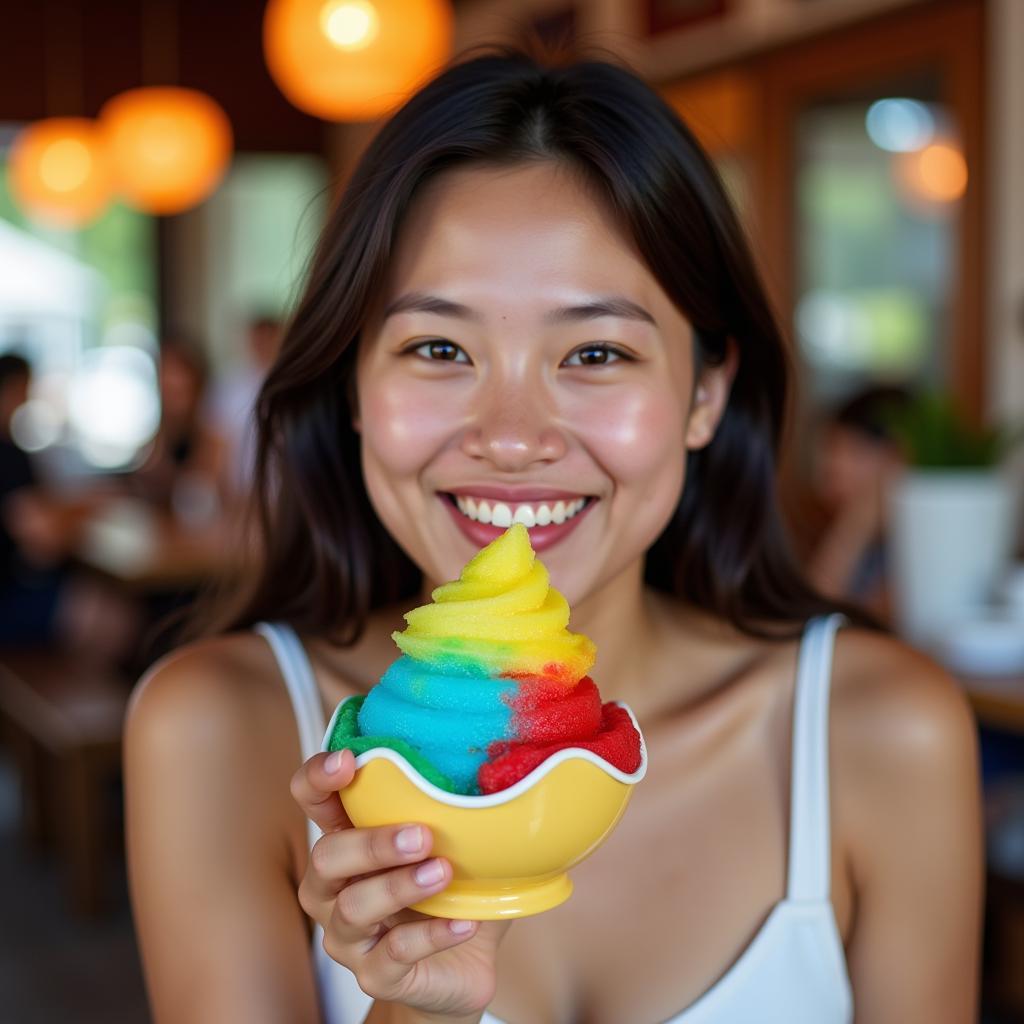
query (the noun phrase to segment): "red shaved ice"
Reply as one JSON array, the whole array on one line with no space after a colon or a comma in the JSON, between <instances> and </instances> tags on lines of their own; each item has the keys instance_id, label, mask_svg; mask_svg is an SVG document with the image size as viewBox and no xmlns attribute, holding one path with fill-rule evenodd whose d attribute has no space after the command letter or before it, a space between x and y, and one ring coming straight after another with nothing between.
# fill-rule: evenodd
<instances>
[{"instance_id":1,"label":"red shaved ice","mask_svg":"<svg viewBox=\"0 0 1024 1024\"><path fill-rule=\"evenodd\" d=\"M608 703L603 706L600 727L592 739L555 741L550 743L497 741L488 747L488 760L479 769L477 779L482 794L490 794L507 788L526 776L535 768L557 751L570 748L580 748L593 752L627 775L635 772L641 765L640 737L628 712L617 704Z\"/></svg>"}]
</instances>

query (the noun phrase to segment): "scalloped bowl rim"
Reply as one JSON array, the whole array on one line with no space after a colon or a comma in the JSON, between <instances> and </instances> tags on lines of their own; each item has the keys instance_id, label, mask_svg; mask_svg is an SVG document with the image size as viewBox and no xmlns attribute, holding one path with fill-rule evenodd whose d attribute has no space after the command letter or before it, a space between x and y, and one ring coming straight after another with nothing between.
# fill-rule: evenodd
<instances>
[{"instance_id":1,"label":"scalloped bowl rim","mask_svg":"<svg viewBox=\"0 0 1024 1024\"><path fill-rule=\"evenodd\" d=\"M628 705L620 701L611 701L626 711L640 738L641 764L632 774L626 774L593 752L579 747L564 748L551 755L524 777L511 786L492 794L474 796L451 793L435 785L421 775L404 756L391 748L377 747L358 755L354 763L357 770L375 759L392 762L425 796L452 807L481 808L496 806L510 802L536 785L562 763L574 759L587 761L599 768L614 779L626 785L634 785L644 779L648 764L645 740L635 716ZM348 696L338 704L332 716L320 749L326 753L339 714L346 703L360 695Z\"/></svg>"}]
</instances>

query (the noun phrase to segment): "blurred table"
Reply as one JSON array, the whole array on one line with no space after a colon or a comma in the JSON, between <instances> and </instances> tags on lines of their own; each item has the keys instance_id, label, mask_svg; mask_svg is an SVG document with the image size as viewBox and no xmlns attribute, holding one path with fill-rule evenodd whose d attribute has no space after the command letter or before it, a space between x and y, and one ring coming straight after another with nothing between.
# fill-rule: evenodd
<instances>
[{"instance_id":1,"label":"blurred table","mask_svg":"<svg viewBox=\"0 0 1024 1024\"><path fill-rule=\"evenodd\" d=\"M235 534L222 522L190 527L168 514L135 500L119 499L101 508L83 523L73 556L80 565L134 591L162 591L192 588L238 568L241 561Z\"/></svg>"},{"instance_id":2,"label":"blurred table","mask_svg":"<svg viewBox=\"0 0 1024 1024\"><path fill-rule=\"evenodd\" d=\"M95 915L102 907L105 872L110 851L110 826L103 813L105 784L120 771L122 722L130 691L127 682L107 670L83 664L81 657L60 651L27 649L0 651L0 716L20 780L23 831L34 847L40 847L53 837L67 874L73 909L83 915Z\"/></svg>"},{"instance_id":3,"label":"blurred table","mask_svg":"<svg viewBox=\"0 0 1024 1024\"><path fill-rule=\"evenodd\" d=\"M978 719L982 725L1024 735L1024 674L1005 676L976 676L957 673Z\"/></svg>"}]
</instances>

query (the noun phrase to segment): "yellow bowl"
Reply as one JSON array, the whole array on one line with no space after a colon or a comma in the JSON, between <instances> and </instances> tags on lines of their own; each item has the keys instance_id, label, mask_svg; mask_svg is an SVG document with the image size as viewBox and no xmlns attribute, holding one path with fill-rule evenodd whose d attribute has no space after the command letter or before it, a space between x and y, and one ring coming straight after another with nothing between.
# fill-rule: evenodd
<instances>
[{"instance_id":1,"label":"yellow bowl","mask_svg":"<svg viewBox=\"0 0 1024 1024\"><path fill-rule=\"evenodd\" d=\"M628 775L589 751L577 747L558 751L513 786L493 794L477 796L454 795L430 783L400 754L388 748L376 748L357 756L355 779L339 793L352 824L362 829L415 821L429 827L433 835L432 854L447 858L453 866L453 880L444 891L415 904L413 909L438 917L482 920L505 919L541 913L566 901L573 889L566 871L594 851L613 829L624 812L634 786L647 774L647 753L641 733L641 765ZM325 751L344 702L336 708L324 740ZM626 710L639 734L636 718L625 703L614 702Z\"/></svg>"}]
</instances>

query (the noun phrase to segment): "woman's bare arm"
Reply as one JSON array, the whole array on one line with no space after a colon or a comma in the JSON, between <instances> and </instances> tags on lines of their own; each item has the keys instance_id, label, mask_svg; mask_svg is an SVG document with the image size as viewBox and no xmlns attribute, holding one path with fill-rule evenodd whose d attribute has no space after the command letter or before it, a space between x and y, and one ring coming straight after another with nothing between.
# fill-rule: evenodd
<instances>
[{"instance_id":1,"label":"woman's bare arm","mask_svg":"<svg viewBox=\"0 0 1024 1024\"><path fill-rule=\"evenodd\" d=\"M878 638L868 641L882 653L868 674L840 688L833 717L838 795L856 894L856 912L848 956L857 1020L881 1024L971 1024L977 1019L983 885L983 831L975 722L966 699L955 680L922 655L891 640Z\"/></svg>"},{"instance_id":2,"label":"woman's bare arm","mask_svg":"<svg viewBox=\"0 0 1024 1024\"><path fill-rule=\"evenodd\" d=\"M293 721L273 720L259 686L215 640L164 659L139 685L128 713L125 758L127 847L133 908L153 1014L157 1024L198 1024L242 1020L250 1024L301 1024L320 1020L312 971L306 918L297 901L287 834L288 815L299 815L288 791L290 760L300 760Z\"/></svg>"}]
</instances>

